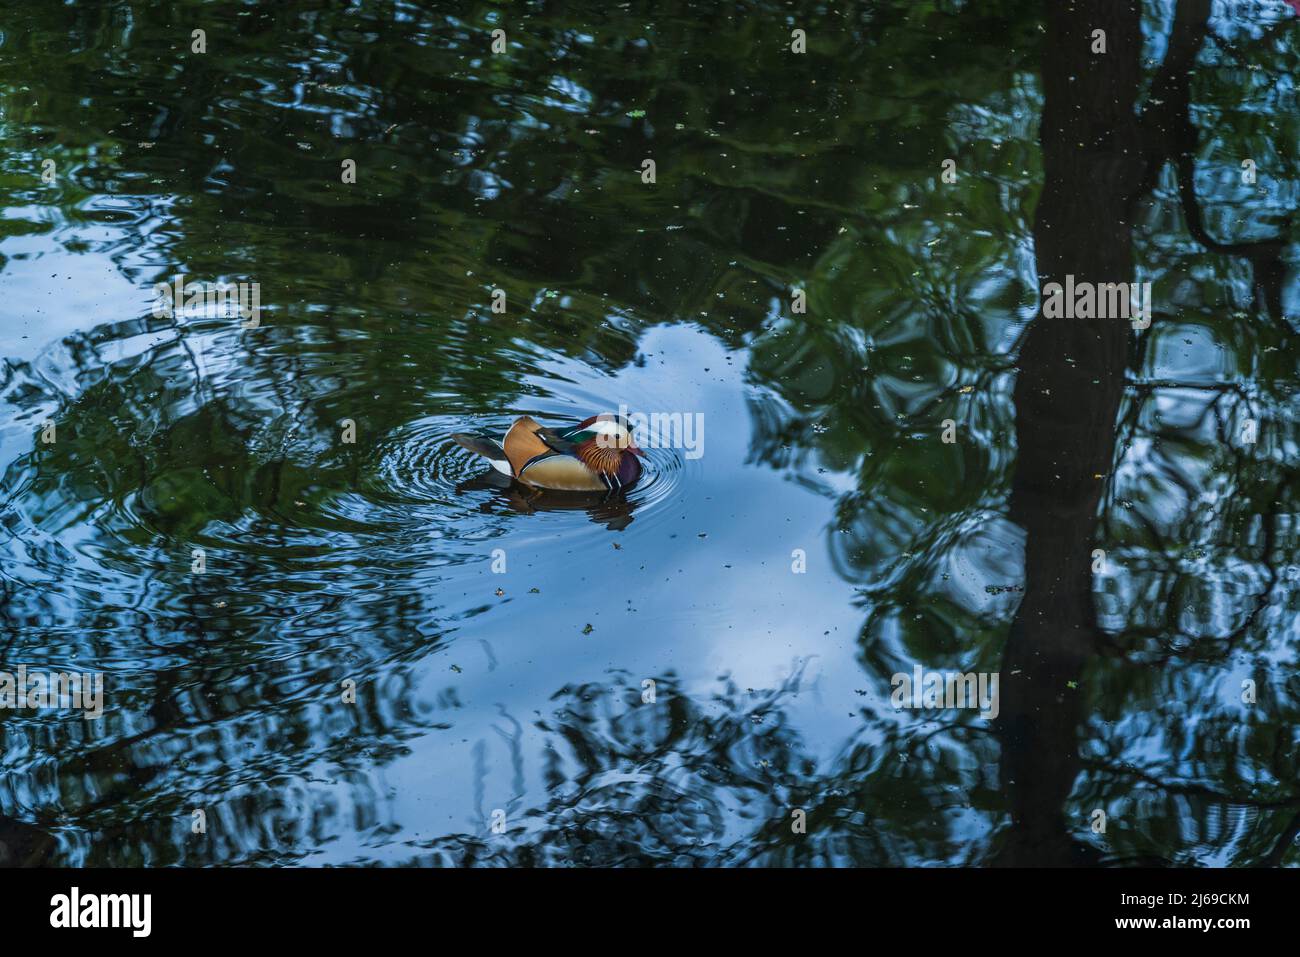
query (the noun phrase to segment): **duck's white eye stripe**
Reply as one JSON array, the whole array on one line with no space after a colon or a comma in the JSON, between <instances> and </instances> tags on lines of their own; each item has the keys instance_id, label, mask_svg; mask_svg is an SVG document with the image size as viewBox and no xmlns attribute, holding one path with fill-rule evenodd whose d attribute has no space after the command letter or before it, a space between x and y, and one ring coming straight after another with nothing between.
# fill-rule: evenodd
<instances>
[{"instance_id":1,"label":"duck's white eye stripe","mask_svg":"<svg viewBox=\"0 0 1300 957\"><path fill-rule=\"evenodd\" d=\"M613 435L618 435L623 431L618 424L614 422L604 421L595 423L590 427L589 431L600 434Z\"/></svg>"}]
</instances>

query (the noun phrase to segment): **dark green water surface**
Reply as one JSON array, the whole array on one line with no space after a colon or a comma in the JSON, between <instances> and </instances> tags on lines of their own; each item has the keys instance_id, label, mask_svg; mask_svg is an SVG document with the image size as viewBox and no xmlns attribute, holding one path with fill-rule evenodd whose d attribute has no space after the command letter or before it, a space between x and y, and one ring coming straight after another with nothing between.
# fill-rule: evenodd
<instances>
[{"instance_id":1,"label":"dark green water surface","mask_svg":"<svg viewBox=\"0 0 1300 957\"><path fill-rule=\"evenodd\" d=\"M0 33L0 668L103 672L106 714L0 709L0 861L83 865L414 864L689 865L1300 864L1300 432L1296 429L1300 314L1293 210L1300 204L1300 19L1286 2L852 0L836 3L114 2L8 4ZM620 499L575 501L492 487L452 432L501 432L520 413L558 424L619 407L703 417L703 455L651 447L644 482ZM1153 324L1038 317L1040 281L1151 282ZM890 677L915 669L1000 674L1000 712L895 709ZM196 309L155 318L153 284L174 277L260 284L259 326Z\"/></svg>"}]
</instances>

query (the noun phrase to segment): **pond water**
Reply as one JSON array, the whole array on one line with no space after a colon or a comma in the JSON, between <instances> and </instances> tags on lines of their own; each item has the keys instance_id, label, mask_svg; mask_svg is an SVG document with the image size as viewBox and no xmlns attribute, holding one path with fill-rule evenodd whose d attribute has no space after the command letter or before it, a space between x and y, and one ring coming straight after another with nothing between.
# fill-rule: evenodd
<instances>
[{"instance_id":1,"label":"pond water","mask_svg":"<svg viewBox=\"0 0 1300 957\"><path fill-rule=\"evenodd\" d=\"M0 707L0 863L83 865L419 864L690 865L1299 864L1300 516L1295 210L1300 203L1299 19L1288 3L1120 2L1083 16L1053 1L874 0L828 4L173 3L121 0L97 5L17 5L0 31L0 671L102 674L104 712ZM644 479L625 494L591 499L500 486L451 434L503 431L521 414L555 426L621 407L698 424L697 447L648 447ZM1151 282L1152 321L1040 317L1040 284ZM897 707L895 675L995 675L994 707ZM158 315L154 286L183 274L189 283L258 283L257 321L200 304Z\"/></svg>"}]
</instances>

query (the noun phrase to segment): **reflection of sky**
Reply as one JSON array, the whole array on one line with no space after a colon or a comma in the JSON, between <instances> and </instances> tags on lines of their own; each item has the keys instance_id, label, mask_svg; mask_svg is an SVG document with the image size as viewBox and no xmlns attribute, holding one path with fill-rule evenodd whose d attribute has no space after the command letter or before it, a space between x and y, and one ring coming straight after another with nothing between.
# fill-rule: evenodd
<instances>
[{"instance_id":1,"label":"reflection of sky","mask_svg":"<svg viewBox=\"0 0 1300 957\"><path fill-rule=\"evenodd\" d=\"M552 696L563 686L603 682L613 668L636 678L675 674L684 693L706 701L726 674L741 688L772 689L803 668L801 690L783 700L786 716L809 756L828 763L863 726L859 709L887 705L888 687L862 675L855 642L863 615L851 586L836 574L825 549L835 501L751 459L751 404L763 395L744 381L744 352L731 352L695 326L679 325L648 330L639 344L645 365L631 365L604 379L571 358L544 355L522 390L558 416L626 401L633 411L704 412L704 455L680 464L668 497L650 498L624 532L610 532L579 511L510 516L503 535L479 539L483 560L450 567L436 581L440 619L453 628L450 642L412 665L412 706L450 728L417 731L404 744L410 751L366 766L364 782L378 801L379 827L389 820L399 825L394 841L481 830L481 817L521 796L523 808L543 805L541 734L532 721L555 710ZM276 784L289 808L331 807L334 820L350 820L357 782L318 762L313 771ZM399 860L408 852L399 845L382 852L368 845L384 840L367 825L361 833L346 828L308 860L338 862L363 856ZM89 550L84 572L97 581L97 563L110 560L94 523L69 518L58 538L70 550ZM119 647L100 663L139 680L165 660L157 648L136 656ZM176 333L168 331L105 343L105 358L139 354ZM522 725L523 796L516 793L509 717ZM355 677L378 685L381 700L391 694L385 665ZM492 575L489 552L504 547L511 573ZM229 376L237 372L217 335L210 346ZM791 551L806 551L807 573L793 574ZM733 817L729 839L740 838L749 824ZM79 319L71 310L61 317L71 331ZM28 449L32 438L24 432L11 437ZM843 485L843 477L827 473L822 482Z\"/></svg>"},{"instance_id":2,"label":"reflection of sky","mask_svg":"<svg viewBox=\"0 0 1300 957\"><path fill-rule=\"evenodd\" d=\"M824 545L833 504L763 465L746 464L751 440L741 353L728 362L723 346L690 325L651 329L639 344L648 364L621 370L608 384L608 397L656 396L670 404L660 411L704 411L705 453L671 499L656 503L657 515L639 513L624 533L603 533L559 561L543 550L533 562L528 545L546 548L546 539L533 537L525 516L503 537L484 544L484 560L455 582L479 603L501 586L512 599L463 624L453 645L421 661L419 682L425 702L453 688L464 710L445 717L456 725L411 742L412 753L394 762L384 773L393 787L391 812L397 821L421 820L430 804L447 810L446 829L475 831L473 796L475 747L486 744L485 814L514 797L510 747L498 730L511 728L496 706L524 725L526 805L537 806L544 798L536 750L544 738L530 723L553 709L551 697L562 684L602 683L610 669L623 669L636 680L675 671L687 693L707 699L725 673L741 688L770 689L791 676L801 659L808 661L801 693L787 700L788 713L809 754L827 761L863 724L856 710L872 700L854 692L868 687L887 700L887 688L875 688L855 659L862 611L852 606L853 589L833 572ZM492 575L486 553L495 546L506 549L511 573ZM791 572L791 550L807 551L807 573ZM564 523L587 524L585 514L564 513ZM477 638L491 645L495 671ZM553 391L562 383L552 378L544 384Z\"/></svg>"},{"instance_id":3,"label":"reflection of sky","mask_svg":"<svg viewBox=\"0 0 1300 957\"><path fill-rule=\"evenodd\" d=\"M0 253L9 258L0 273L0 357L30 361L48 344L79 330L87 330L99 324L147 314L152 302L152 288L131 283L113 257L101 251L68 252L60 239L46 234L9 237L0 243ZM122 234L106 226L76 230L76 238L108 246Z\"/></svg>"}]
</instances>

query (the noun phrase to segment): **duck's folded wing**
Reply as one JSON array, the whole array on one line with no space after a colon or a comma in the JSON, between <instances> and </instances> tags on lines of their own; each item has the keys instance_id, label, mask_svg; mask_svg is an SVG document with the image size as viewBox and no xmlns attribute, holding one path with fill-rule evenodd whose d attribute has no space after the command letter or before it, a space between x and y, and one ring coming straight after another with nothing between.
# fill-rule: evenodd
<instances>
[{"instance_id":1,"label":"duck's folded wing","mask_svg":"<svg viewBox=\"0 0 1300 957\"><path fill-rule=\"evenodd\" d=\"M552 451L536 433L542 427L529 416L524 416L515 421L507 433L503 441L504 453L516 475L520 475L525 466L534 458Z\"/></svg>"},{"instance_id":2,"label":"duck's folded wing","mask_svg":"<svg viewBox=\"0 0 1300 957\"><path fill-rule=\"evenodd\" d=\"M564 434L542 426L537 430L536 434L548 448L554 451L572 455L577 448L577 443L569 440Z\"/></svg>"}]
</instances>

